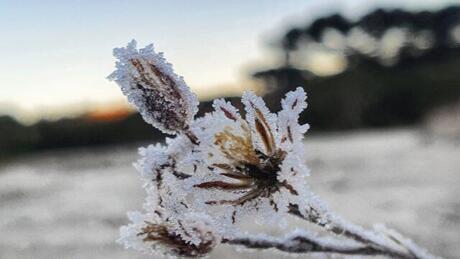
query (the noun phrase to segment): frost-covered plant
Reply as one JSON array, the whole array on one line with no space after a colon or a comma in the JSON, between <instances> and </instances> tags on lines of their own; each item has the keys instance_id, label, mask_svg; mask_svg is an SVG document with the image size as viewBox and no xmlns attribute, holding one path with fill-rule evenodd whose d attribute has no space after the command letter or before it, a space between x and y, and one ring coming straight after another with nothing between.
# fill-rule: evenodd
<instances>
[{"instance_id":1,"label":"frost-covered plant","mask_svg":"<svg viewBox=\"0 0 460 259\"><path fill-rule=\"evenodd\" d=\"M214 111L196 119L198 100L181 77L176 75L161 53L156 53L151 45L139 50L133 40L127 47L114 49L114 54L117 59L116 70L108 78L117 82L128 99L139 111L146 121L164 132L175 136L166 140L166 145L152 145L140 149L141 158L135 165L141 174L147 194L143 212L133 212L129 214L130 224L121 228L120 242L128 247L142 251L177 256L205 256L216 246L221 243L257 249L273 248L290 253L305 253L316 252L355 255L384 255L397 258L435 258L393 230L380 226L369 231L352 224L335 215L309 189L306 181L309 171L304 163L303 136L309 125L299 125L298 116L307 106L305 92L300 87L286 95L282 102L282 110L276 114L270 112L261 98L249 91L243 94L244 116L230 103L222 99L214 100ZM327 237L305 230L296 230L283 237L271 237L260 233L256 235L247 234L237 223L249 214L257 223L286 225L285 217L291 215L321 227L334 235Z\"/></svg>"}]
</instances>

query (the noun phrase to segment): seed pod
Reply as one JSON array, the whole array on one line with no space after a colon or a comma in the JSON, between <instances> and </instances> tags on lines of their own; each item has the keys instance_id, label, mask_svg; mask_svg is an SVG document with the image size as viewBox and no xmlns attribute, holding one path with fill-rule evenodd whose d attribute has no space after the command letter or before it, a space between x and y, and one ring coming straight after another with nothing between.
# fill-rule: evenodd
<instances>
[{"instance_id":1,"label":"seed pod","mask_svg":"<svg viewBox=\"0 0 460 259\"><path fill-rule=\"evenodd\" d=\"M195 228L194 231L198 233L200 240L196 244L186 241L184 237L172 231L165 225L154 224L146 221L146 224L137 235L146 243L152 243L163 247L164 253L176 256L187 257L201 257L209 254L216 244L216 240L211 232L200 232L200 229Z\"/></svg>"},{"instance_id":2,"label":"seed pod","mask_svg":"<svg viewBox=\"0 0 460 259\"><path fill-rule=\"evenodd\" d=\"M208 255L216 245L220 244L221 240L221 236L215 228L215 222L211 220L208 216L204 214L188 213L182 214L180 218L169 218L164 221L158 213L151 213L131 212L127 214L131 223L120 228L120 239L117 241L122 244L127 248L133 248L140 251L160 255L168 255L174 257L178 256L183 257L202 257Z\"/></svg>"},{"instance_id":3,"label":"seed pod","mask_svg":"<svg viewBox=\"0 0 460 259\"><path fill-rule=\"evenodd\" d=\"M182 78L175 74L171 65L165 59L161 53L155 53L153 45L149 45L142 49L137 50L136 41L132 40L125 48L118 48L114 49L114 55L118 60L116 64L116 69L109 77L109 79L117 82L128 99L138 110L146 122L166 133L173 134L186 130L193 119L198 109L198 101L196 95L192 93Z\"/></svg>"}]
</instances>

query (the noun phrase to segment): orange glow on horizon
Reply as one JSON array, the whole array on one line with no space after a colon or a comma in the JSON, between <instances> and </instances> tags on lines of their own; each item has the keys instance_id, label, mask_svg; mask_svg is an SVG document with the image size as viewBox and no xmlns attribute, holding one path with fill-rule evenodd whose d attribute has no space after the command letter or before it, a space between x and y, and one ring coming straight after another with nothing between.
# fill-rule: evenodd
<instances>
[{"instance_id":1,"label":"orange glow on horizon","mask_svg":"<svg viewBox=\"0 0 460 259\"><path fill-rule=\"evenodd\" d=\"M87 114L86 117L87 120L93 122L105 122L118 121L122 120L126 118L134 112L133 110L125 106L120 106L116 107L112 107L111 109L105 108L98 109Z\"/></svg>"}]
</instances>

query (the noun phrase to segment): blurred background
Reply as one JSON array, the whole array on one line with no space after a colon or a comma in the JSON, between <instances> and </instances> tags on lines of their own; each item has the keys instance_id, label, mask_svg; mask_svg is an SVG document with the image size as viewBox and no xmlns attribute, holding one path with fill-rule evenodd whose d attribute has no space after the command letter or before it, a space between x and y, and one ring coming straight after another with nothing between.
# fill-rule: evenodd
<instances>
[{"instance_id":1,"label":"blurred background","mask_svg":"<svg viewBox=\"0 0 460 259\"><path fill-rule=\"evenodd\" d=\"M200 115L211 110L212 99L223 96L240 107L239 97L244 90L251 89L262 95L271 109L277 112L281 98L287 92L301 85L307 91L309 106L299 120L310 123L311 129L306 138L306 159L312 170L310 185L335 210L353 221L367 226L376 222L384 222L406 234L431 251L446 258L460 257L460 72L460 1L434 0L366 0L214 1L206 0L140 1L16 1L0 0L0 220L0 258L149 258L144 255L125 250L115 243L119 226L127 222L124 212L140 208L144 195L136 173L131 164L137 157L137 147L160 141L165 137L143 121L127 103L117 86L105 78L114 70L113 48L124 46L135 37L140 47L153 42L157 51L161 51L200 98ZM211 256L222 258L279 258L283 255L270 253L236 253L223 246Z\"/></svg>"}]
</instances>

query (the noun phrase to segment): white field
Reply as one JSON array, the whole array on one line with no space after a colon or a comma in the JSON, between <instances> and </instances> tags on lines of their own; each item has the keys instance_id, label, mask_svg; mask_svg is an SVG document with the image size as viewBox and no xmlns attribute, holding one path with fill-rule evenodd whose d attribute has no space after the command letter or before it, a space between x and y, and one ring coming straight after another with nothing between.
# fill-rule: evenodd
<instances>
[{"instance_id":1,"label":"white field","mask_svg":"<svg viewBox=\"0 0 460 259\"><path fill-rule=\"evenodd\" d=\"M306 158L312 171L310 187L325 200L333 210L352 221L367 226L375 223L382 222L412 238L435 254L448 258L460 258L460 143L452 140L427 139L415 129L373 132L362 132L306 137ZM126 211L140 208L144 195L139 178L131 164L137 157L135 146L86 150L82 149L58 152L46 152L18 159L0 166L0 258L85 258L153 258L148 256L125 250L116 243L119 226L126 223ZM210 258L280 258L285 256L274 252L240 253L221 245Z\"/></svg>"}]
</instances>

